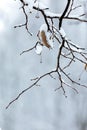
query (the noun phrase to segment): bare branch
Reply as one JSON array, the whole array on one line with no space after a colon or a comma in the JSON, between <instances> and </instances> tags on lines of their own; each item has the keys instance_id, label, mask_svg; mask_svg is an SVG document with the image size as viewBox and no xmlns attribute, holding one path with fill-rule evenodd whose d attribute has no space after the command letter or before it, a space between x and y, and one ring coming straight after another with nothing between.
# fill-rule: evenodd
<instances>
[{"instance_id":1,"label":"bare branch","mask_svg":"<svg viewBox=\"0 0 87 130\"><path fill-rule=\"evenodd\" d=\"M74 0L71 0L71 5L69 10L67 14L68 17L69 15L72 11L73 3L74 5Z\"/></svg>"},{"instance_id":2,"label":"bare branch","mask_svg":"<svg viewBox=\"0 0 87 130\"><path fill-rule=\"evenodd\" d=\"M34 79L37 80L31 85L18 94L18 96L9 103L6 107L7 110L9 106L13 103L21 97L19 96L21 96L27 91L33 87L43 78L50 75L51 74L56 72L56 70L52 71L49 72L44 74L38 78Z\"/></svg>"},{"instance_id":3,"label":"bare branch","mask_svg":"<svg viewBox=\"0 0 87 130\"><path fill-rule=\"evenodd\" d=\"M25 16L25 23L23 24L19 24L21 25L14 26L14 28L21 27L25 26L25 28L30 35L32 36L32 33L29 32L28 25L28 16L26 12L25 7L29 5L28 4L27 2L26 4L24 0L20 0L21 4L22 2L22 7L21 8Z\"/></svg>"},{"instance_id":4,"label":"bare branch","mask_svg":"<svg viewBox=\"0 0 87 130\"><path fill-rule=\"evenodd\" d=\"M85 48L77 46L76 42L75 44L70 40L66 37L66 34L63 28L62 29L63 24L63 21L66 20L72 20L87 23L87 19L84 19L80 17L84 15L77 16L73 16L75 15L70 16L70 13L81 6L73 7L74 3L74 0L67 0L67 2L66 6L61 14L57 14L51 13L48 11L48 8L41 8L39 5L38 7L34 5L33 5L32 9L41 12L42 16L47 27L47 32L51 32L50 33L54 41L56 39L58 47L58 50L56 58L57 58L55 62L56 62L56 66L55 69L50 71L51 72L46 72L46 73L42 75L32 79L31 80L33 83L18 94L16 98L15 98L11 101L10 102L6 107L6 109L10 107L9 106L19 99L25 92L29 90L35 86L41 86L37 84L40 83L38 82L44 78L44 77L48 76L52 78L52 79L56 79L53 75L53 73L56 73L58 75L58 79L60 82L60 86L56 89L54 90L62 89L64 96L67 97L66 95L65 86L66 86L72 89L77 93L79 92L77 90L74 86L73 88L73 84L79 86L87 88L87 85L82 84L78 81L73 80L69 74L68 75L66 69L67 69L71 66L73 62L79 62L82 64L84 64L84 69L86 72L87 68L87 51ZM15 26L15 28L25 26L25 28L30 35L33 35L29 32L28 25L28 16L26 12L25 7L28 7L28 4L23 0L18 0L22 3L22 7L21 7L25 17L25 23L17 26ZM21 55L24 53L29 52L36 48L38 43L39 44L43 46L44 46L39 36L37 34L38 40L34 46L29 49L23 51L19 54ZM66 65L62 66L61 65L61 57L62 57L67 60ZM58 22L58 27L55 27L55 20L59 21ZM68 80L67 82L63 80L64 76ZM34 0L34 4L37 3L37 0ZM63 53L63 48L66 52L67 53ZM71 82L72 84L71 86L68 82ZM65 35L62 34L64 33ZM45 39L48 40L50 39ZM61 32L61 28L62 30ZM38 31L39 33L39 30Z\"/></svg>"},{"instance_id":5,"label":"bare branch","mask_svg":"<svg viewBox=\"0 0 87 130\"><path fill-rule=\"evenodd\" d=\"M61 28L63 19L67 12L70 4L71 0L67 0L67 4L64 11L59 19L59 31L60 29Z\"/></svg>"},{"instance_id":6,"label":"bare branch","mask_svg":"<svg viewBox=\"0 0 87 130\"><path fill-rule=\"evenodd\" d=\"M44 9L40 9L38 6L38 8L34 6L33 5L33 9L37 10L41 12L44 18L46 25L47 23L48 30L49 32L50 28L49 24L47 18L47 17L44 11Z\"/></svg>"},{"instance_id":7,"label":"bare branch","mask_svg":"<svg viewBox=\"0 0 87 130\"><path fill-rule=\"evenodd\" d=\"M21 52L20 55L22 55L24 53L29 52L34 49L35 49L37 45L39 42L37 42L33 47L28 49Z\"/></svg>"}]
</instances>

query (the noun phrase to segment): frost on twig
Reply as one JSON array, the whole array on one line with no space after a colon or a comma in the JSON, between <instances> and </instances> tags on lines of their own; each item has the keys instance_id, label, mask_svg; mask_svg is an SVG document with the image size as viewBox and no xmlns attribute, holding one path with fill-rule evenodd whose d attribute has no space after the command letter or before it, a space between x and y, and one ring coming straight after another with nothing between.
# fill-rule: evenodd
<instances>
[{"instance_id":1,"label":"frost on twig","mask_svg":"<svg viewBox=\"0 0 87 130\"><path fill-rule=\"evenodd\" d=\"M59 33L60 31L60 35L64 38L66 37L66 34L63 28L60 28Z\"/></svg>"},{"instance_id":2,"label":"frost on twig","mask_svg":"<svg viewBox=\"0 0 87 130\"><path fill-rule=\"evenodd\" d=\"M72 41L68 38L66 33L67 31L63 28L63 24L64 20L72 20L80 22L87 22L87 19L83 19L85 18L80 16L83 14L79 15L71 15L72 11L74 11L78 8L81 8L82 6L73 7L74 3L75 0L68 0L63 12L60 14L56 14L52 12L50 12L50 10L40 2L38 5L38 0L33 0L32 10L40 12L42 14L44 21L44 22L40 27L38 30L37 35L37 41L36 41L34 46L22 52L20 55L24 54L24 53L32 51L34 49L36 53L36 54L41 55L42 51L43 51L43 47L46 47L50 53L49 49L54 49L52 50L55 51L57 50L55 49L52 48L55 43L56 40L58 46L57 51L57 55L55 55L56 59L56 65L54 70L50 70L50 72L46 72L42 75L32 79L32 81L33 83L17 95L17 97L12 100L7 106L6 109L13 103L17 100L18 100L20 96L23 96L21 95L32 88L32 87L37 86L40 80L44 79L44 77L49 77L55 80L54 75L57 74L58 78L56 78L56 80L58 79L60 84L60 85L56 90L62 89L64 96L67 97L66 91L65 90L65 86L69 87L77 93L78 93L78 91L75 87L75 85L87 88L87 85L83 84L80 83L82 82L76 81L72 78L72 77L66 70L70 68L73 63L78 62L84 65L84 71L87 71L87 51L85 48L77 46L77 44ZM29 31L28 26L29 22L28 21L28 15L26 12L25 7L29 7L29 5L28 3L26 4L25 0L18 0L22 3L22 7L21 7L25 16L25 24L20 25L14 27L20 27L25 26L26 30ZM61 65L62 59L62 58L66 60L66 64L63 66ZM57 26L55 26L55 24L54 20L58 22ZM64 49L66 53L63 52ZM70 83L71 81L72 85ZM65 78L66 80L63 79Z\"/></svg>"}]
</instances>

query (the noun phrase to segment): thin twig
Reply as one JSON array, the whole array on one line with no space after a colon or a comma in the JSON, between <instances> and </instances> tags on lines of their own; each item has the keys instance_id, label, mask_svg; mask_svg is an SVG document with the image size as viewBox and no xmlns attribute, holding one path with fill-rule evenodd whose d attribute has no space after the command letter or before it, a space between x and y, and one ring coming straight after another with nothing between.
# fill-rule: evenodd
<instances>
[{"instance_id":1,"label":"thin twig","mask_svg":"<svg viewBox=\"0 0 87 130\"><path fill-rule=\"evenodd\" d=\"M74 86L73 88L73 84L76 85L87 88L87 85L81 84L80 82L73 80L69 74L67 74L66 69L67 68L69 68L72 63L73 62L78 61L83 64L84 64L84 68L86 71L87 67L87 53L85 48L83 48L79 47L67 38L62 36L60 33L60 29L61 29L63 25L63 21L66 19L67 20L78 20L76 21L87 23L87 19L83 19L79 17L81 16L70 16L70 13L76 9L80 7L81 6L74 7L73 9L74 0L67 0L67 3L65 8L64 9L63 13L60 15L50 15L50 12L48 16L46 9L47 10L48 8L41 9L40 7L33 6L33 9L38 11L41 12L42 15L44 19L44 21L47 26L47 31L49 31L53 37L54 38L56 39L58 44L58 48L57 57L56 66L55 70L53 70L38 77L31 79L31 80L33 83L29 86L23 90L11 101L9 103L6 107L7 110L11 104L12 104L20 98L25 92L29 90L35 86L41 86L37 84L40 83L38 82L44 78L44 77L48 76L52 78L53 79L55 79L53 75L51 74L56 73L57 73L58 77L58 79L60 82L60 87L59 87L55 90L62 89L64 95L67 97L66 95L65 86L69 86L68 87L73 89L77 94L78 92L77 90ZM31 35L28 28L28 16L25 9L26 5L28 8L28 4L23 0L19 0L22 4L22 10L25 16L25 22L26 23L15 26L15 28L25 26L25 28L30 35ZM24 53L29 52L36 48L37 44L41 44L41 41L38 35L37 36L39 41L31 48L23 51L19 54L22 55ZM61 64L61 57L63 57L68 61L67 64L62 67ZM63 80L63 76L70 81L71 81L72 85L69 84ZM57 20L55 19L59 20L58 25L57 29L54 24L54 20ZM63 49L66 50L66 54L63 53ZM34 0L34 2L35 4L37 0ZM51 25L49 22L51 19ZM60 48L59 46L60 44Z\"/></svg>"},{"instance_id":2,"label":"thin twig","mask_svg":"<svg viewBox=\"0 0 87 130\"><path fill-rule=\"evenodd\" d=\"M10 102L6 107L7 110L9 106L13 103L21 97L19 96L21 96L27 91L33 87L43 78L50 75L51 74L56 72L56 70L52 71L49 72L44 74L38 78L36 80L33 84L28 87L19 93L17 97Z\"/></svg>"}]
</instances>

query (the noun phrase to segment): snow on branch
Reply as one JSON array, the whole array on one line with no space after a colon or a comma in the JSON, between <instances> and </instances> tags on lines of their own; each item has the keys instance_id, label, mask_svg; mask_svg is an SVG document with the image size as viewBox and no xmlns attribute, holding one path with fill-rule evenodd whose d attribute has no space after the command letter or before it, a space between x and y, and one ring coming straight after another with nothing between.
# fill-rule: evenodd
<instances>
[{"instance_id":1,"label":"snow on branch","mask_svg":"<svg viewBox=\"0 0 87 130\"><path fill-rule=\"evenodd\" d=\"M55 79L53 76L53 74L57 74L60 85L59 87L54 90L57 90L62 89L64 95L67 97L65 89L65 86L69 87L77 93L78 93L78 90L74 87L72 86L75 85L87 88L87 85L83 84L82 84L78 81L76 81L68 74L66 70L74 63L77 62L79 62L84 65L84 69L86 72L87 68L87 51L85 48L77 46L77 44L72 41L68 38L65 30L63 27L64 20L76 20L80 22L87 22L87 19L83 18L85 17L81 17L82 14L78 16L79 15L71 15L71 12L76 10L75 9L82 7L81 6L81 5L74 7L74 1L76 0L67 0L64 10L61 14L56 14L52 12L50 12L48 7L44 6L41 2L38 2L38 0L31 1L33 1L31 7L32 10L29 12L32 13L32 11L36 11L41 13L43 17L44 21L44 22L38 30L37 35L38 40L36 42L34 46L28 49L23 51L20 55L25 54L23 53L29 52L35 49L35 52L40 56L43 50L43 47L47 47L47 48L50 54L50 49L53 49L53 45L55 44L55 40L57 41L58 45L58 51L56 56L56 64L55 69L50 71L51 72L46 72L42 75L33 79L32 78L33 83L18 94L18 96L11 101L6 107L6 109L13 103L17 100L18 100L20 96L23 96L21 95L32 88L32 87L37 86L38 86L37 83L41 80L48 76L51 78ZM28 26L29 24L28 15L26 11L26 7L29 8L30 4L25 2L25 0L18 0L22 3L22 7L21 8L24 14L25 18L25 23L17 26L15 26L15 28L25 26L26 29L29 34L31 35L33 34L29 32ZM61 66L61 59L63 58L67 61L65 66ZM54 21L55 20L59 21L58 22L57 26L55 26ZM67 82L63 80L64 76L67 80ZM66 51L66 53L63 53L63 49L67 50ZM74 85L71 85L70 82L73 84ZM55 52L55 49L54 50Z\"/></svg>"}]
</instances>

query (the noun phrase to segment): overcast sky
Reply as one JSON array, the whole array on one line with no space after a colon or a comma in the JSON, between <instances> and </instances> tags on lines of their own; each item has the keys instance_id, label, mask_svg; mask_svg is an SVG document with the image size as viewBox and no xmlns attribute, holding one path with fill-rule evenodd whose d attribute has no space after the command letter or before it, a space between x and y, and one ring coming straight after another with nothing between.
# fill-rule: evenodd
<instances>
[{"instance_id":1,"label":"overcast sky","mask_svg":"<svg viewBox=\"0 0 87 130\"><path fill-rule=\"evenodd\" d=\"M22 23L23 17L24 16L21 10L19 10L20 4L20 2L13 0L0 0L0 127L4 130L40 130L58 130L58 128L61 130L67 129L68 130L78 130L75 123L76 123L77 115L81 118L83 112L83 120L86 114L87 116L87 107L86 102L87 96L86 89L81 89L81 91L79 95L74 94L74 92L70 89L66 88L68 95L68 99L66 99L63 95L62 91L54 92L54 89L58 87L59 84L57 80L56 81L51 79L47 78L40 82L41 86L42 87L34 88L32 90L25 94L15 103L6 111L5 106L21 91L29 85L31 84L31 83L30 79L35 77L39 74L41 75L49 70L54 69L56 59L54 50L51 50L50 52L46 49L44 49L43 59L43 63L41 65L40 62L40 57L36 55L35 51L32 51L32 53L28 53L21 56L20 55L21 51L27 49L31 46L35 44L36 37L33 37L35 38L29 36L24 28L20 28L14 29L13 27L18 24ZM68 23L64 24L64 29L66 29L67 35L76 42L78 40L79 44L83 45L87 48L86 39L86 24L80 24L76 23L75 25L70 23L68 27L67 28L67 24ZM30 22L31 26L30 28L35 35L36 36L35 30L37 30L43 22L42 19L40 20L33 19L31 16L32 20L28 22ZM75 80L78 80L78 74L77 70L81 71L82 73L83 69L81 65L77 64L77 67L73 65L72 73ZM87 83L87 72L83 72L82 74L83 78L82 78L84 83ZM46 5L49 5L50 0L43 0ZM84 109L85 113L84 114L82 105L85 105ZM79 107L79 112L77 108L77 107L77 103ZM53 6L54 10L56 5ZM80 87L77 88L80 89Z\"/></svg>"}]
</instances>

